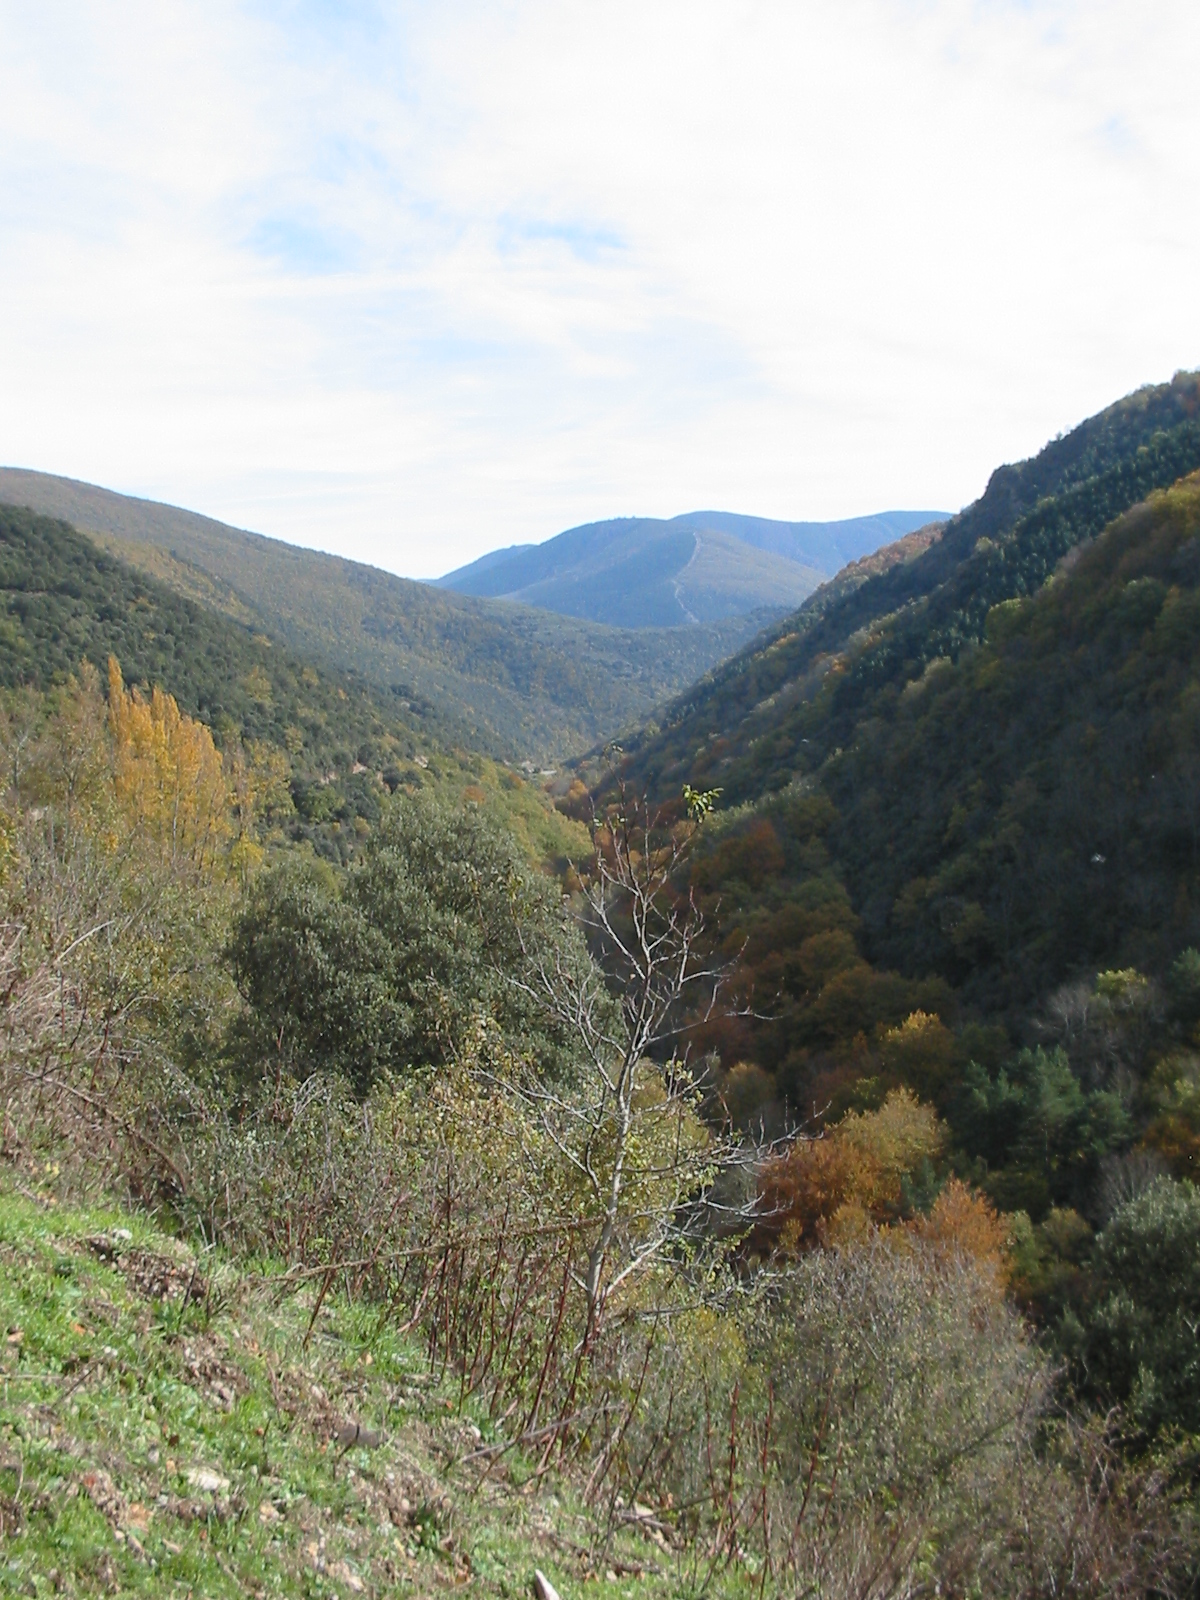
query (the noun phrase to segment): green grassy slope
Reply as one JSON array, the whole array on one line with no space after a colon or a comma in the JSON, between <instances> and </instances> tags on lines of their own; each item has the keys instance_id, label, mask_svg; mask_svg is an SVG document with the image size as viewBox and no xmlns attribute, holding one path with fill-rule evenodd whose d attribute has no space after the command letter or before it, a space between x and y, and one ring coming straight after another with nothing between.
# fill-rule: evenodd
<instances>
[{"instance_id":1,"label":"green grassy slope","mask_svg":"<svg viewBox=\"0 0 1200 1600\"><path fill-rule=\"evenodd\" d=\"M471 599L394 576L374 568L246 533L192 513L43 474L0 468L0 499L27 506L100 536L112 551L195 599L207 588L212 602L274 635L311 660L319 658L409 698L436 705L472 747L500 756L553 764L637 720L751 638L767 618L743 617L699 627L621 631L516 605Z\"/></svg>"},{"instance_id":2,"label":"green grassy slope","mask_svg":"<svg viewBox=\"0 0 1200 1600\"><path fill-rule=\"evenodd\" d=\"M482 1432L452 1381L431 1381L424 1353L393 1331L376 1309L352 1304L335 1290L316 1308L317 1289L196 1256L134 1215L59 1206L47 1184L0 1191L0 1367L0 1594L302 1596L462 1593L483 1596L526 1595L540 1567L566 1597L599 1578L608 1595L651 1599L678 1593L680 1556L630 1532L594 1567L587 1554L593 1525L579 1515L570 1484L535 1477L533 1464L510 1452L483 1474ZM749 1592L749 1578L718 1585L718 1593Z\"/></svg>"}]
</instances>

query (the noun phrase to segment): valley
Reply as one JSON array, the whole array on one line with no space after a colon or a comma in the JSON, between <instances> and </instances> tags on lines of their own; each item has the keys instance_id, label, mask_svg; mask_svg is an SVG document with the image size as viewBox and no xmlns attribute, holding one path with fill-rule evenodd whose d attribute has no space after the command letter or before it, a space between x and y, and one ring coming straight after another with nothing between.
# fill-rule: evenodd
<instances>
[{"instance_id":1,"label":"valley","mask_svg":"<svg viewBox=\"0 0 1200 1600\"><path fill-rule=\"evenodd\" d=\"M98 540L105 549L181 594L225 614L332 668L352 672L398 698L434 707L460 743L497 758L550 766L647 715L660 702L754 636L773 613L751 612L692 627L617 628L510 603L493 604L407 580L371 567L237 530L195 514L63 479L0 468L0 499L67 522Z\"/></svg>"},{"instance_id":2,"label":"valley","mask_svg":"<svg viewBox=\"0 0 1200 1600\"><path fill-rule=\"evenodd\" d=\"M56 1592L169 1594L560 1593L885 1596L1190 1596L1200 1555L1194 1485L1200 1402L1194 1355L1200 1256L1200 375L1186 373L1118 401L1024 461L997 468L980 498L955 516L848 533L850 558L773 620L756 608L812 525L602 524L474 564L474 596L418 584L67 481L8 472L0 514L0 991L3 1003L0 1295L7 1324L0 1491L6 1572L33 1594L52 1560ZM666 603L701 620L663 627Z\"/></svg>"}]
</instances>

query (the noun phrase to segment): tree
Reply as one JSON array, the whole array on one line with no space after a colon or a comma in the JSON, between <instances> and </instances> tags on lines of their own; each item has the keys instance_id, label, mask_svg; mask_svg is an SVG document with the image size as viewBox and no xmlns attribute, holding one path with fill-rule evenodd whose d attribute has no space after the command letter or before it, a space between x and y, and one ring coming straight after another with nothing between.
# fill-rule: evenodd
<instances>
[{"instance_id":1,"label":"tree","mask_svg":"<svg viewBox=\"0 0 1200 1600\"><path fill-rule=\"evenodd\" d=\"M321 862L285 862L255 883L237 921L229 948L230 969L248 1007L248 1016L238 1019L231 1036L237 1058L256 1071L273 1058L276 1066L304 1077L318 1070L345 1076L359 1093L365 1093L381 1071L404 1065L413 1030L411 1012L386 978L391 953L385 939L340 891L331 870Z\"/></svg>"},{"instance_id":2,"label":"tree","mask_svg":"<svg viewBox=\"0 0 1200 1600\"><path fill-rule=\"evenodd\" d=\"M1022 1051L993 1077L975 1063L968 1063L949 1115L956 1134L967 1154L983 1158L993 1171L987 1187L1010 1208L1021 1207L1039 1216L1051 1203L1076 1200L1096 1174L1102 1159L1129 1139L1131 1120L1118 1095L1106 1090L1084 1091L1062 1047L1049 1052L1040 1048Z\"/></svg>"},{"instance_id":3,"label":"tree","mask_svg":"<svg viewBox=\"0 0 1200 1600\"><path fill-rule=\"evenodd\" d=\"M165 1182L177 1202L186 1186L187 1145L159 1132L175 1116L196 1116L214 1038L233 995L214 958L224 936L232 886L219 846L229 837L221 764L206 728L181 714L171 697L158 694L149 702L125 690L114 660L107 707L96 670L84 661L77 676L36 700L17 694L4 709L21 742L20 763L0 818L0 987L3 991L4 1091L11 1116L34 1142L61 1140L77 1159L121 1173L147 1196Z\"/></svg>"},{"instance_id":4,"label":"tree","mask_svg":"<svg viewBox=\"0 0 1200 1600\"><path fill-rule=\"evenodd\" d=\"M1166 987L1173 1019L1190 1035L1200 1020L1200 951L1190 947L1181 953L1172 965L1167 976Z\"/></svg>"},{"instance_id":5,"label":"tree","mask_svg":"<svg viewBox=\"0 0 1200 1600\"><path fill-rule=\"evenodd\" d=\"M834 1232L893 1221L903 1210L907 1187L918 1181L943 1150L946 1132L932 1108L919 1102L908 1089L892 1090L878 1111L846 1114L823 1138L798 1138L787 1151L764 1164L760 1179L760 1215L753 1241L762 1250L778 1248L789 1254L828 1242Z\"/></svg>"},{"instance_id":6,"label":"tree","mask_svg":"<svg viewBox=\"0 0 1200 1600\"><path fill-rule=\"evenodd\" d=\"M108 658L108 700L116 795L130 823L147 830L170 861L189 860L200 866L211 861L232 834L231 805L221 758L207 726L181 713L173 696L156 687L147 702L137 690L126 690L117 660Z\"/></svg>"},{"instance_id":7,"label":"tree","mask_svg":"<svg viewBox=\"0 0 1200 1600\"><path fill-rule=\"evenodd\" d=\"M1200 1323L1200 1192L1189 1182L1163 1177L1117 1211L1098 1238L1095 1255L1096 1297L1077 1337L1076 1351L1081 1387L1101 1400L1125 1405L1134 1424L1149 1436L1172 1425L1193 1433L1200 1430L1200 1349L1195 1331Z\"/></svg>"},{"instance_id":8,"label":"tree","mask_svg":"<svg viewBox=\"0 0 1200 1600\"><path fill-rule=\"evenodd\" d=\"M706 1131L699 1117L699 1093L689 1068L692 1035L720 1010L731 966L707 955L706 921L686 880L693 844L717 792L685 792L686 819L674 823L619 783L615 804L594 819L595 859L581 914L599 965L564 962L562 947L542 943L535 930L514 922L526 961L526 971L514 980L523 995L576 1044L577 1074L565 1092L524 1073L512 1085L533 1111L542 1131L577 1179L591 1241L579 1286L585 1295L589 1329L597 1323L610 1296L688 1236L697 1219L686 1207L710 1185L728 1151Z\"/></svg>"},{"instance_id":9,"label":"tree","mask_svg":"<svg viewBox=\"0 0 1200 1600\"><path fill-rule=\"evenodd\" d=\"M1007 1283L1011 1271L1012 1225L981 1196L956 1177L951 1177L941 1190L928 1215L916 1217L911 1225L913 1232L936 1251L967 1256L983 1270L993 1273L998 1284Z\"/></svg>"},{"instance_id":10,"label":"tree","mask_svg":"<svg viewBox=\"0 0 1200 1600\"><path fill-rule=\"evenodd\" d=\"M271 1056L302 1077L321 1070L339 1073L364 1094L381 1073L448 1064L474 1052L478 1030L495 1035L497 1047L527 1062L537 1078L562 1078L570 1072L576 1044L567 1027L530 998L526 946L530 942L567 972L586 972L590 964L578 932L565 914L557 885L528 866L509 835L475 806L454 807L421 792L397 797L357 863L341 880L325 867L288 863L262 875L236 925L229 950L231 968L249 1009L233 1040L241 1060L259 1070Z\"/></svg>"}]
</instances>

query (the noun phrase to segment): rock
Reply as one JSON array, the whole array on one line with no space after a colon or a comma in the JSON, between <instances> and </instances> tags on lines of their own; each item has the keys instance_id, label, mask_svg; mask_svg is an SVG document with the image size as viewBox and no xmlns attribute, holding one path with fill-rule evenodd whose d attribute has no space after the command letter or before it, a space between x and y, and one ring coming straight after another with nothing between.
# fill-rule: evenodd
<instances>
[{"instance_id":1,"label":"rock","mask_svg":"<svg viewBox=\"0 0 1200 1600\"><path fill-rule=\"evenodd\" d=\"M353 1447L368 1449L377 1449L381 1442L381 1436L379 1432L365 1428L355 1419L343 1419L336 1424L333 1436L337 1444L348 1450Z\"/></svg>"},{"instance_id":2,"label":"rock","mask_svg":"<svg viewBox=\"0 0 1200 1600\"><path fill-rule=\"evenodd\" d=\"M108 1473L100 1469L83 1474L81 1481L82 1485L95 1506L110 1522L116 1522L121 1516L124 1510L124 1501Z\"/></svg>"},{"instance_id":3,"label":"rock","mask_svg":"<svg viewBox=\"0 0 1200 1600\"><path fill-rule=\"evenodd\" d=\"M229 1490L230 1481L209 1468L192 1468L184 1474L190 1486L203 1492L216 1494Z\"/></svg>"}]
</instances>

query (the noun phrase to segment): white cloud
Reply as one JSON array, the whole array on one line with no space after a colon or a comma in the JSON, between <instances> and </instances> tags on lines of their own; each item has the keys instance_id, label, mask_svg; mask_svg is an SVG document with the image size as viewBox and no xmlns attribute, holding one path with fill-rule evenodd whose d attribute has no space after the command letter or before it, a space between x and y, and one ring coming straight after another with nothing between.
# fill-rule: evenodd
<instances>
[{"instance_id":1,"label":"white cloud","mask_svg":"<svg viewBox=\"0 0 1200 1600\"><path fill-rule=\"evenodd\" d=\"M0 458L190 504L250 526L427 576L510 540L544 537L575 521L637 511L662 515L707 504L777 516L832 516L903 504L956 506L979 492L989 471L1136 385L1200 362L1197 295L1200 16L1193 4L1115 0L794 0L380 4L127 0L0 2Z\"/></svg>"}]
</instances>

